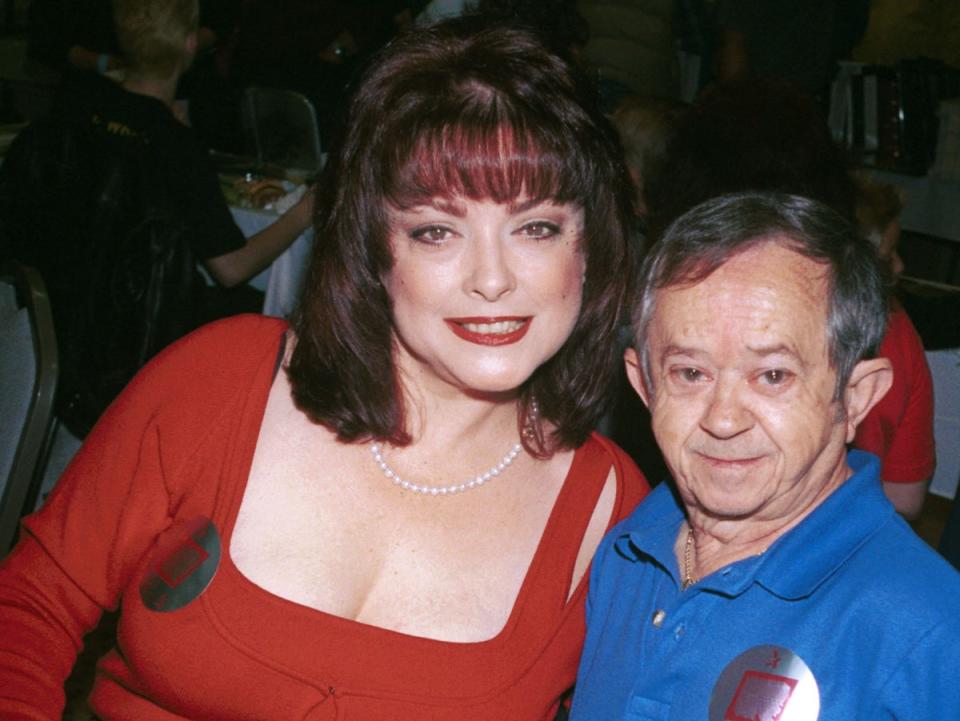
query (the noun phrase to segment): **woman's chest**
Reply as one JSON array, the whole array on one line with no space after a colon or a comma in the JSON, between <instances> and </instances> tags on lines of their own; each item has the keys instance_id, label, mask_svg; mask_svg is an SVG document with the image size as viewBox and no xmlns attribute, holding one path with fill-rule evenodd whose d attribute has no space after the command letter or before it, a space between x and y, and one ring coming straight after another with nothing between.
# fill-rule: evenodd
<instances>
[{"instance_id":1,"label":"woman's chest","mask_svg":"<svg viewBox=\"0 0 960 721\"><path fill-rule=\"evenodd\" d=\"M214 501L206 510L211 525L176 518L141 564L125 596L117 652L107 657L96 694L104 714L128 707L133 717L150 718L154 708L193 718L335 718L350 708L362 718L454 718L464 718L463 705L497 715L494 691L506 692L518 702L548 704L570 682L582 631L577 614L554 615L537 625L525 619L491 643L442 643L415 633L396 633L364 620L364 612L404 620L406 614L426 627L438 619L461 619L470 628L484 590L482 583L466 583L470 554L462 554L458 565L447 564L442 551L429 547L447 537L426 535L402 554L390 533L376 533L377 527L390 528L390 520L372 513L364 524L347 528L339 536L317 522L317 516L334 517L344 509L327 502L275 506L280 515L264 517L263 534L251 533L248 556L268 570L280 565L289 572L276 574L279 582L314 593L313 599L354 600L362 593L323 595L322 586L349 586L345 579L364 578L370 583L357 620L286 599L241 573L231 555L229 513ZM537 657L556 692L523 691L517 675ZM164 606L149 598L149 588L158 578L190 595ZM308 547L297 541L308 526L327 542ZM543 657L542 647L558 634L566 640ZM488 568L490 584L500 582Z\"/></svg>"},{"instance_id":2,"label":"woman's chest","mask_svg":"<svg viewBox=\"0 0 960 721\"><path fill-rule=\"evenodd\" d=\"M535 554L551 508L548 504L519 515L512 505L508 514L480 498L444 499L398 493L376 474L354 479L348 487L338 483L337 463L333 462L329 472L303 477L294 470L290 477L252 474L231 540L230 554L238 569L252 582L272 594L307 607L347 619L416 636L456 642L475 642L493 638L505 627Z\"/></svg>"}]
</instances>

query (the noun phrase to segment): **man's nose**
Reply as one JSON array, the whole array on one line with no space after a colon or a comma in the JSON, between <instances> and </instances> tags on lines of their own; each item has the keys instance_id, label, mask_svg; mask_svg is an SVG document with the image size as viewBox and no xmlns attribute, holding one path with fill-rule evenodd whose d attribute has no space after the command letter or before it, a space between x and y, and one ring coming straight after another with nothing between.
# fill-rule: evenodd
<instances>
[{"instance_id":1,"label":"man's nose","mask_svg":"<svg viewBox=\"0 0 960 721\"><path fill-rule=\"evenodd\" d=\"M496 301L516 288L516 280L507 249L495 238L483 238L475 246L470 257L470 268L465 280L467 293L479 296L488 301Z\"/></svg>"},{"instance_id":2,"label":"man's nose","mask_svg":"<svg viewBox=\"0 0 960 721\"><path fill-rule=\"evenodd\" d=\"M724 378L720 377L711 390L708 403L700 422L701 428L712 436L721 439L732 438L752 428L755 421L754 417L743 401L741 395L743 391L742 380L734 378Z\"/></svg>"}]
</instances>

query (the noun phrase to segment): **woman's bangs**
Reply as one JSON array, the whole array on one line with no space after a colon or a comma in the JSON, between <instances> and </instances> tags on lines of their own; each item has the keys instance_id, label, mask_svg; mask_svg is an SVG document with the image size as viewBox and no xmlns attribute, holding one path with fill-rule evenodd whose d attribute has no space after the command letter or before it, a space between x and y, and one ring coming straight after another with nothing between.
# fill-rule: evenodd
<instances>
[{"instance_id":1,"label":"woman's bangs","mask_svg":"<svg viewBox=\"0 0 960 721\"><path fill-rule=\"evenodd\" d=\"M447 126L424 131L394 166L395 172L386 185L386 197L391 204L401 208L426 203L437 197L461 197L477 200L489 199L498 203L506 203L521 196L531 199L553 198L563 203L571 200L574 185L568 157L530 133L518 133L498 128L491 130L461 126Z\"/></svg>"}]
</instances>

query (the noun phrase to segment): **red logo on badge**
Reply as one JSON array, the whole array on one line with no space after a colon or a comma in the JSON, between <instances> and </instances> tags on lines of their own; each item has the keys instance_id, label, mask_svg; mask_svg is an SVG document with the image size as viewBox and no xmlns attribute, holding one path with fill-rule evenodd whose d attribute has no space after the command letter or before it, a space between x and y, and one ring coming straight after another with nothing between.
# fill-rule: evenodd
<instances>
[{"instance_id":1,"label":"red logo on badge","mask_svg":"<svg viewBox=\"0 0 960 721\"><path fill-rule=\"evenodd\" d=\"M193 538L186 537L181 540L180 545L174 548L167 557L159 562L154 569L158 576L169 586L173 588L177 587L183 580L189 576L210 556Z\"/></svg>"},{"instance_id":2,"label":"red logo on badge","mask_svg":"<svg viewBox=\"0 0 960 721\"><path fill-rule=\"evenodd\" d=\"M159 537L140 585L141 598L147 607L155 611L173 611L183 607L200 596L207 588L217 571L220 557L220 539L215 527L210 520L204 517L197 517L191 520L178 522Z\"/></svg>"},{"instance_id":3,"label":"red logo on badge","mask_svg":"<svg viewBox=\"0 0 960 721\"><path fill-rule=\"evenodd\" d=\"M781 718L796 685L797 679L751 670L746 670L724 715L724 721L777 721Z\"/></svg>"}]
</instances>

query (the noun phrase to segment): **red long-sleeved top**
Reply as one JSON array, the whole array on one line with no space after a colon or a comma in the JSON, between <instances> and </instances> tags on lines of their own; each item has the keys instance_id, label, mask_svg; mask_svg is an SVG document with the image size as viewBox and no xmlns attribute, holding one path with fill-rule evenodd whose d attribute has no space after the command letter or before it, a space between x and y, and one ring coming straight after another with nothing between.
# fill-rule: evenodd
<instances>
[{"instance_id":1,"label":"red long-sleeved top","mask_svg":"<svg viewBox=\"0 0 960 721\"><path fill-rule=\"evenodd\" d=\"M228 553L233 525L240 507L285 324L249 315L208 326L159 355L106 413L42 510L25 521L24 538L0 568L0 719L59 719L64 701L62 688L85 633L97 623L103 609L121 608L117 645L101 662L90 704L100 718L169 721L177 719L279 719L545 721L553 717L562 694L572 685L584 632L585 578L567 601L572 572L582 536L611 466L618 476L614 521L626 516L646 492L646 483L621 450L596 436L578 450L507 624L496 637L480 643L450 643L410 636L343 619L284 600L254 585L235 568ZM186 594L197 598L176 610L157 611L157 577L181 591L213 567L210 584ZM183 537L190 521L208 519L221 552L218 564L210 542L201 549ZM170 554L171 544L187 554Z\"/></svg>"}]
</instances>

